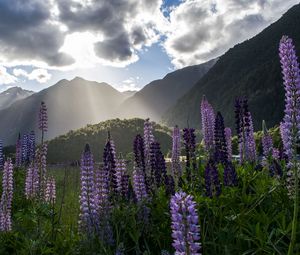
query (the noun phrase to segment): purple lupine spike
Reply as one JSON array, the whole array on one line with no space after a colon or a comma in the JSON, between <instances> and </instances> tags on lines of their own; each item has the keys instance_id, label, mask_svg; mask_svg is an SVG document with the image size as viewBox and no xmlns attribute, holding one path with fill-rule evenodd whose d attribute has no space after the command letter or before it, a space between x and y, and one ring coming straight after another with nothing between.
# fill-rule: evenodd
<instances>
[{"instance_id":1,"label":"purple lupine spike","mask_svg":"<svg viewBox=\"0 0 300 255\"><path fill-rule=\"evenodd\" d=\"M28 160L28 136L27 134L23 134L22 145L22 164L27 164Z\"/></svg>"},{"instance_id":2,"label":"purple lupine spike","mask_svg":"<svg viewBox=\"0 0 300 255\"><path fill-rule=\"evenodd\" d=\"M182 172L180 160L181 147L180 134L180 130L177 125L174 128L172 138L172 153L171 172L173 176L179 178L182 174Z\"/></svg>"},{"instance_id":3,"label":"purple lupine spike","mask_svg":"<svg viewBox=\"0 0 300 255\"><path fill-rule=\"evenodd\" d=\"M117 157L116 152L116 148L114 140L111 138L111 135L109 131L108 130L108 134L107 141L109 141L111 146L112 153L115 160L116 160Z\"/></svg>"},{"instance_id":4,"label":"purple lupine spike","mask_svg":"<svg viewBox=\"0 0 300 255\"><path fill-rule=\"evenodd\" d=\"M29 162L33 161L35 156L35 135L34 131L31 131L29 135L27 136L29 136L28 143L29 141L28 150L28 156Z\"/></svg>"},{"instance_id":5,"label":"purple lupine spike","mask_svg":"<svg viewBox=\"0 0 300 255\"><path fill-rule=\"evenodd\" d=\"M224 181L224 186L237 186L238 184L238 179L236 170L234 166L231 161L230 161L225 164L224 173L224 177L223 175Z\"/></svg>"},{"instance_id":6,"label":"purple lupine spike","mask_svg":"<svg viewBox=\"0 0 300 255\"><path fill-rule=\"evenodd\" d=\"M129 189L130 185L129 178L130 178L128 174L124 174L122 177L121 182L121 192L122 196L129 199L130 198Z\"/></svg>"},{"instance_id":7,"label":"purple lupine spike","mask_svg":"<svg viewBox=\"0 0 300 255\"><path fill-rule=\"evenodd\" d=\"M231 128L227 127L225 129L225 136L227 148L228 161L231 161L232 159L232 133Z\"/></svg>"},{"instance_id":8,"label":"purple lupine spike","mask_svg":"<svg viewBox=\"0 0 300 255\"><path fill-rule=\"evenodd\" d=\"M279 159L280 161L280 153L279 149L275 148L273 148L272 153L272 158L278 161Z\"/></svg>"},{"instance_id":9,"label":"purple lupine spike","mask_svg":"<svg viewBox=\"0 0 300 255\"><path fill-rule=\"evenodd\" d=\"M250 112L248 112L248 118L249 124L248 131L246 137L246 158L251 162L255 162L256 160L256 146L254 136L254 132L252 118Z\"/></svg>"},{"instance_id":10,"label":"purple lupine spike","mask_svg":"<svg viewBox=\"0 0 300 255\"><path fill-rule=\"evenodd\" d=\"M3 147L3 143L1 139L0 141L0 170L3 170L4 166L4 162Z\"/></svg>"},{"instance_id":11,"label":"purple lupine spike","mask_svg":"<svg viewBox=\"0 0 300 255\"><path fill-rule=\"evenodd\" d=\"M89 233L93 230L95 222L94 216L96 211L95 198L95 194L94 171L94 165L93 156L91 152L90 148L87 143L81 157L81 180L80 203L80 212L79 219L80 217L79 223L81 230Z\"/></svg>"},{"instance_id":12,"label":"purple lupine spike","mask_svg":"<svg viewBox=\"0 0 300 255\"><path fill-rule=\"evenodd\" d=\"M154 182L156 186L159 187L163 184L166 176L166 166L165 162L164 157L160 149L160 144L157 142L153 142L150 146L151 166L151 180L154 185Z\"/></svg>"},{"instance_id":13,"label":"purple lupine spike","mask_svg":"<svg viewBox=\"0 0 300 255\"><path fill-rule=\"evenodd\" d=\"M270 176L274 176L281 177L283 176L283 173L281 165L279 164L277 160L273 159L269 167Z\"/></svg>"},{"instance_id":14,"label":"purple lupine spike","mask_svg":"<svg viewBox=\"0 0 300 255\"><path fill-rule=\"evenodd\" d=\"M281 132L285 153L290 161L296 155L296 151L292 148L294 148L300 133L300 72L299 65L294 45L292 39L286 36L283 36L280 42L279 49L279 53L282 70L285 92L285 102L286 102L283 121L281 125Z\"/></svg>"},{"instance_id":15,"label":"purple lupine spike","mask_svg":"<svg viewBox=\"0 0 300 255\"><path fill-rule=\"evenodd\" d=\"M107 171L104 167L100 167L100 168L96 170L96 179L95 186L96 184L95 194L96 208L98 215L102 215L108 212L109 207L110 209L109 196L109 175Z\"/></svg>"},{"instance_id":16,"label":"purple lupine spike","mask_svg":"<svg viewBox=\"0 0 300 255\"><path fill-rule=\"evenodd\" d=\"M123 186L123 177L126 173L126 163L125 159L122 158L122 155L120 155L120 156L116 161L116 176L117 186L117 190L119 194L122 194Z\"/></svg>"},{"instance_id":17,"label":"purple lupine spike","mask_svg":"<svg viewBox=\"0 0 300 255\"><path fill-rule=\"evenodd\" d=\"M16 144L16 159L15 164L18 168L19 167L22 165L22 146L21 135L19 132L18 138Z\"/></svg>"},{"instance_id":18,"label":"purple lupine spike","mask_svg":"<svg viewBox=\"0 0 300 255\"><path fill-rule=\"evenodd\" d=\"M109 183L109 188L112 193L116 191L117 191L117 184L116 167L116 163L112 146L110 140L108 140L105 145L103 155L103 164L104 170L108 173Z\"/></svg>"},{"instance_id":19,"label":"purple lupine spike","mask_svg":"<svg viewBox=\"0 0 300 255\"><path fill-rule=\"evenodd\" d=\"M226 140L225 136L225 132L224 121L222 116L220 112L217 112L216 119L215 118L214 137L214 142L215 140L214 147L215 151L214 156L215 162L220 163L226 163L228 159L227 148Z\"/></svg>"},{"instance_id":20,"label":"purple lupine spike","mask_svg":"<svg viewBox=\"0 0 300 255\"><path fill-rule=\"evenodd\" d=\"M151 143L153 143L154 142L153 127L152 123L150 121L148 117L144 122L144 138L143 136L144 142L144 149L145 163L145 167L146 175L149 176L151 167L150 150Z\"/></svg>"},{"instance_id":21,"label":"purple lupine spike","mask_svg":"<svg viewBox=\"0 0 300 255\"><path fill-rule=\"evenodd\" d=\"M195 152L196 146L196 137L194 133L195 131L195 129L191 128L186 128L184 129L183 130L183 136L185 148L186 156L186 170L187 180L190 181L191 179L191 170L196 170L196 156Z\"/></svg>"},{"instance_id":22,"label":"purple lupine spike","mask_svg":"<svg viewBox=\"0 0 300 255\"><path fill-rule=\"evenodd\" d=\"M46 185L47 164L47 154L48 148L46 143L45 143L41 145L41 147L36 150L36 153L35 157L38 170L39 180L39 187L40 197L42 197L45 191Z\"/></svg>"},{"instance_id":23,"label":"purple lupine spike","mask_svg":"<svg viewBox=\"0 0 300 255\"><path fill-rule=\"evenodd\" d=\"M136 166L140 169L145 173L145 160L144 143L143 138L139 134L135 137L134 142L134 144L133 149L135 157L135 162Z\"/></svg>"},{"instance_id":24,"label":"purple lupine spike","mask_svg":"<svg viewBox=\"0 0 300 255\"><path fill-rule=\"evenodd\" d=\"M27 169L25 183L25 194L27 199L36 198L38 194L39 190L39 176L37 164L33 162L31 162Z\"/></svg>"},{"instance_id":25,"label":"purple lupine spike","mask_svg":"<svg viewBox=\"0 0 300 255\"><path fill-rule=\"evenodd\" d=\"M49 203L54 204L56 200L56 186L55 179L53 177L49 177L47 180L46 185L45 196L44 198L47 203Z\"/></svg>"},{"instance_id":26,"label":"purple lupine spike","mask_svg":"<svg viewBox=\"0 0 300 255\"><path fill-rule=\"evenodd\" d=\"M252 118L248 108L248 102L246 98L237 98L235 101L235 111L236 125L236 129L238 137L239 147L240 163L243 163L248 160L252 162L256 162L256 150L254 136Z\"/></svg>"},{"instance_id":27,"label":"purple lupine spike","mask_svg":"<svg viewBox=\"0 0 300 255\"><path fill-rule=\"evenodd\" d=\"M2 181L2 193L0 205L0 231L5 232L10 231L12 228L11 211L13 195L13 166L12 162L10 158L9 157L5 163L4 162L4 167Z\"/></svg>"},{"instance_id":28,"label":"purple lupine spike","mask_svg":"<svg viewBox=\"0 0 300 255\"><path fill-rule=\"evenodd\" d=\"M205 97L204 95L201 102L201 113L202 131L205 149L209 156L213 152L214 146L214 128L215 116L213 108L209 103Z\"/></svg>"},{"instance_id":29,"label":"purple lupine spike","mask_svg":"<svg viewBox=\"0 0 300 255\"><path fill-rule=\"evenodd\" d=\"M221 187L220 183L217 169L213 161L211 160L209 160L206 166L204 174L205 179L206 195L211 198L215 196L219 196L221 193Z\"/></svg>"},{"instance_id":30,"label":"purple lupine spike","mask_svg":"<svg viewBox=\"0 0 300 255\"><path fill-rule=\"evenodd\" d=\"M40 106L39 113L39 129L40 129L42 133L41 140L42 145L44 141L44 133L47 132L48 128L48 121L47 108L45 102L42 101Z\"/></svg>"},{"instance_id":31,"label":"purple lupine spike","mask_svg":"<svg viewBox=\"0 0 300 255\"><path fill-rule=\"evenodd\" d=\"M200 229L196 206L193 196L189 195L181 191L176 193L171 199L170 203L171 219L172 223L171 224L173 241L172 245L175 250L175 254L179 254L200 255L201 246L200 239Z\"/></svg>"},{"instance_id":32,"label":"purple lupine spike","mask_svg":"<svg viewBox=\"0 0 300 255\"><path fill-rule=\"evenodd\" d=\"M133 186L135 197L137 202L140 202L148 197L147 191L146 187L144 174L142 170L136 166L134 166L133 177Z\"/></svg>"},{"instance_id":33,"label":"purple lupine spike","mask_svg":"<svg viewBox=\"0 0 300 255\"><path fill-rule=\"evenodd\" d=\"M273 143L271 135L267 132L268 133L263 134L262 139L263 155L264 157L269 158L272 156L273 150Z\"/></svg>"}]
</instances>

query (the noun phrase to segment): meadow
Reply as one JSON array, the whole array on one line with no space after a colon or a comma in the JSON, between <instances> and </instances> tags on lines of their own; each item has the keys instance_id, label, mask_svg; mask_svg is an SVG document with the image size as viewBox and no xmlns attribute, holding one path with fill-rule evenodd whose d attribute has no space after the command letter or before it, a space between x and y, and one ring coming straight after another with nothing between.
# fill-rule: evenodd
<instances>
[{"instance_id":1,"label":"meadow","mask_svg":"<svg viewBox=\"0 0 300 255\"><path fill-rule=\"evenodd\" d=\"M38 125L42 135L41 144L36 144L35 133L25 134L17 140L14 159L4 156L0 145L0 167L2 168L0 212L0 254L141 254L145 255L158 254L164 255L171 254L181 255L214 254L238 255L257 254L300 254L299 187L299 160L297 154L299 148L300 120L300 72L294 47L290 38L283 36L280 42L280 56L286 93L286 108L284 118L279 128L281 137L280 142L274 139L264 123L260 141L255 140L251 113L246 97L240 97L235 100L233 113L236 120L236 136L233 140L233 131L225 125L221 112L216 112L204 96L201 103L202 137L200 144L196 143L195 129L173 127L171 160L166 160L159 142L154 135L153 123L149 119L145 120L143 134L136 134L132 143L132 159L124 158L114 143L114 137L108 132L103 151L96 151L88 144L82 144L82 154L77 156L81 166L75 167L55 167L47 164L47 142L43 140L48 128L48 121L46 104L41 102ZM237 141L238 156L233 154L233 141ZM102 162L96 164L94 158L95 154L102 155Z\"/></svg>"}]
</instances>

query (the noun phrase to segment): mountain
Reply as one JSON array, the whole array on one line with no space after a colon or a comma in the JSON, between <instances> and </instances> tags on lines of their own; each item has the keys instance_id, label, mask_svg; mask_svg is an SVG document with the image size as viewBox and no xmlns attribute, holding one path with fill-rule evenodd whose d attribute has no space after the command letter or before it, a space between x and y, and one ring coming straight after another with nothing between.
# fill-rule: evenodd
<instances>
[{"instance_id":1,"label":"mountain","mask_svg":"<svg viewBox=\"0 0 300 255\"><path fill-rule=\"evenodd\" d=\"M198 65L185 67L185 68L177 70L168 74L162 79L153 81L125 101L121 106L119 112L122 117L140 117L145 118L149 117L154 120L160 120L164 112L169 108L195 84L216 62L217 58L206 63Z\"/></svg>"},{"instance_id":2,"label":"mountain","mask_svg":"<svg viewBox=\"0 0 300 255\"><path fill-rule=\"evenodd\" d=\"M127 90L128 91L123 91L122 94L125 95L126 98L128 98L134 95L137 91Z\"/></svg>"},{"instance_id":3,"label":"mountain","mask_svg":"<svg viewBox=\"0 0 300 255\"><path fill-rule=\"evenodd\" d=\"M38 113L41 100L46 103L48 110L49 127L45 137L49 139L67 132L72 129L76 129L84 126L88 124L94 124L107 119L113 118L117 108L124 100L126 96L109 85L105 83L100 83L89 81L77 77L72 80L62 80L53 86L14 103L9 107L0 111L0 136L6 145L15 143L18 133L29 132L34 129L39 136L37 128L38 124Z\"/></svg>"},{"instance_id":4,"label":"mountain","mask_svg":"<svg viewBox=\"0 0 300 255\"><path fill-rule=\"evenodd\" d=\"M200 127L200 103L204 94L212 104L216 110L221 111L225 119L226 125L234 126L234 99L238 96L244 95L248 97L250 111L252 112L255 129L260 129L262 120L265 119L269 128L280 122L283 116L284 106L284 90L278 53L279 42L283 34L293 38L295 45L299 57L300 51L300 4L293 7L289 10L276 22L251 39L235 46L220 57L218 61L193 87L188 93L178 100L175 106L170 108L164 115L163 119L165 123L171 126L177 124L182 127L185 126L188 120L190 126Z\"/></svg>"},{"instance_id":5,"label":"mountain","mask_svg":"<svg viewBox=\"0 0 300 255\"><path fill-rule=\"evenodd\" d=\"M86 143L90 144L95 159L98 163L102 158L103 149L107 138L107 131L110 131L111 136L115 143L117 154L121 153L126 157L128 153L131 153L133 149L133 143L134 137L138 134L143 134L144 120L135 118L133 119L128 119L124 120L116 119L110 120L93 125L88 125L85 127L75 131L71 131L48 142L48 156L47 160L51 163L67 162L71 162L79 160L84 147ZM167 153L171 146L172 140L170 134L171 134L170 130L166 127L161 126L157 124L154 124L154 136L161 144L163 153Z\"/></svg>"},{"instance_id":6,"label":"mountain","mask_svg":"<svg viewBox=\"0 0 300 255\"><path fill-rule=\"evenodd\" d=\"M33 94L35 93L32 91L25 90L19 87L12 87L0 93L0 110L8 107L18 100L24 99Z\"/></svg>"}]
</instances>

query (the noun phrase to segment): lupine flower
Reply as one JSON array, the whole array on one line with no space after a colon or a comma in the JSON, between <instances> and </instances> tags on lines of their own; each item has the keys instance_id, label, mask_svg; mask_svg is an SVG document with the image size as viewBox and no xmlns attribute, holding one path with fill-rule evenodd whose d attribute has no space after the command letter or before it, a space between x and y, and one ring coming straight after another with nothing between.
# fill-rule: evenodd
<instances>
[{"instance_id":1,"label":"lupine flower","mask_svg":"<svg viewBox=\"0 0 300 255\"><path fill-rule=\"evenodd\" d=\"M181 145L180 136L180 128L179 130L178 126L175 126L173 131L172 140L172 158L171 167L172 175L177 177L179 178L182 174L182 172L180 160Z\"/></svg>"},{"instance_id":2,"label":"lupine flower","mask_svg":"<svg viewBox=\"0 0 300 255\"><path fill-rule=\"evenodd\" d=\"M0 231L7 232L5 231L10 231L12 227L11 215L11 211L13 195L13 165L10 158L8 158L4 165L3 175L2 180L2 193L0 205Z\"/></svg>"},{"instance_id":3,"label":"lupine flower","mask_svg":"<svg viewBox=\"0 0 300 255\"><path fill-rule=\"evenodd\" d=\"M200 255L201 246L200 241L200 230L198 217L196 208L196 204L193 200L193 196L189 195L181 191L177 192L171 199L170 206L172 225L171 223L173 241L172 245L175 249L175 254L178 255L184 254L195 255Z\"/></svg>"},{"instance_id":4,"label":"lupine flower","mask_svg":"<svg viewBox=\"0 0 300 255\"><path fill-rule=\"evenodd\" d=\"M0 170L3 170L4 165L4 161L3 148L3 143L1 139L0 141Z\"/></svg>"},{"instance_id":5,"label":"lupine flower","mask_svg":"<svg viewBox=\"0 0 300 255\"><path fill-rule=\"evenodd\" d=\"M157 187L161 186L164 182L166 177L167 172L166 171L166 166L164 157L160 149L160 144L157 142L153 142L150 147L151 165L151 179L152 183L155 183Z\"/></svg>"},{"instance_id":6,"label":"lupine flower","mask_svg":"<svg viewBox=\"0 0 300 255\"><path fill-rule=\"evenodd\" d=\"M279 51L280 60L281 64L284 83L285 92L285 113L283 121L281 125L281 133L285 152L289 160L293 158L297 151L293 151L293 147L296 143L300 132L300 72L299 65L296 54L294 46L292 40L286 36L283 36L280 42Z\"/></svg>"},{"instance_id":7,"label":"lupine flower","mask_svg":"<svg viewBox=\"0 0 300 255\"><path fill-rule=\"evenodd\" d=\"M185 148L186 156L186 162L187 180L190 181L191 179L191 166L193 170L196 170L196 156L195 152L196 146L196 137L194 133L195 131L195 129L191 128L186 128L184 129L183 130L183 136Z\"/></svg>"},{"instance_id":8,"label":"lupine flower","mask_svg":"<svg viewBox=\"0 0 300 255\"><path fill-rule=\"evenodd\" d=\"M134 144L133 149L135 157L135 162L136 166L140 169L145 173L145 156L144 145L144 141L141 135L137 135L134 140Z\"/></svg>"},{"instance_id":9,"label":"lupine flower","mask_svg":"<svg viewBox=\"0 0 300 255\"><path fill-rule=\"evenodd\" d=\"M81 157L81 180L80 203L80 216L79 224L81 229L90 233L94 227L95 222L94 216L96 212L95 195L94 171L94 165L93 156L91 152L88 144L87 144Z\"/></svg>"},{"instance_id":10,"label":"lupine flower","mask_svg":"<svg viewBox=\"0 0 300 255\"><path fill-rule=\"evenodd\" d=\"M205 178L206 195L211 198L215 196L219 196L221 193L221 187L220 183L217 169L213 161L211 160L209 160L205 168L204 176Z\"/></svg>"},{"instance_id":11,"label":"lupine flower","mask_svg":"<svg viewBox=\"0 0 300 255\"><path fill-rule=\"evenodd\" d=\"M255 162L256 160L256 146L254 136L254 132L252 118L250 112L248 112L249 129L248 130L246 137L246 159L250 161L251 162Z\"/></svg>"},{"instance_id":12,"label":"lupine flower","mask_svg":"<svg viewBox=\"0 0 300 255\"><path fill-rule=\"evenodd\" d=\"M144 175L143 171L136 166L134 167L133 176L133 187L135 195L137 202L140 202L148 197L147 192Z\"/></svg>"},{"instance_id":13,"label":"lupine flower","mask_svg":"<svg viewBox=\"0 0 300 255\"><path fill-rule=\"evenodd\" d=\"M47 149L48 151L47 144L45 143L41 145L41 147L36 150L35 161L37 165L39 178L39 191L41 195L44 194L46 186L46 182L47 164Z\"/></svg>"},{"instance_id":14,"label":"lupine flower","mask_svg":"<svg viewBox=\"0 0 300 255\"><path fill-rule=\"evenodd\" d=\"M28 136L27 134L23 134L22 145L22 164L27 164L29 160L28 157L28 144L29 144L28 140Z\"/></svg>"},{"instance_id":15,"label":"lupine flower","mask_svg":"<svg viewBox=\"0 0 300 255\"><path fill-rule=\"evenodd\" d=\"M96 184L95 195L95 211L93 211L94 217L95 227L97 235L107 244L113 244L114 241L112 229L109 221L111 214L111 207L109 199L109 173L104 167L100 167L100 168L96 170L96 179L95 186Z\"/></svg>"},{"instance_id":16,"label":"lupine flower","mask_svg":"<svg viewBox=\"0 0 300 255\"><path fill-rule=\"evenodd\" d=\"M264 135L263 133L262 140L263 153L264 157L269 158L272 156L273 150L273 143L271 135L269 133L265 133Z\"/></svg>"},{"instance_id":17,"label":"lupine flower","mask_svg":"<svg viewBox=\"0 0 300 255\"><path fill-rule=\"evenodd\" d=\"M17 167L20 167L22 164L22 146L21 135L20 132L16 143L16 161L15 163Z\"/></svg>"},{"instance_id":18,"label":"lupine flower","mask_svg":"<svg viewBox=\"0 0 300 255\"><path fill-rule=\"evenodd\" d=\"M55 179L52 177L51 177L47 179L46 185L45 196L45 200L46 202L54 204L56 199L56 186Z\"/></svg>"},{"instance_id":19,"label":"lupine flower","mask_svg":"<svg viewBox=\"0 0 300 255\"><path fill-rule=\"evenodd\" d=\"M117 189L118 193L122 193L123 185L124 178L123 177L126 173L126 164L125 159L121 158L123 157L121 155L120 158L116 160L116 173Z\"/></svg>"},{"instance_id":20,"label":"lupine flower","mask_svg":"<svg viewBox=\"0 0 300 255\"><path fill-rule=\"evenodd\" d=\"M128 174L124 174L122 177L121 182L121 192L122 196L128 198L129 200L130 196L130 187L129 176Z\"/></svg>"},{"instance_id":21,"label":"lupine flower","mask_svg":"<svg viewBox=\"0 0 300 255\"><path fill-rule=\"evenodd\" d=\"M215 139L214 145L215 153L214 151L214 156L215 162L219 163L223 163L227 162L228 157L227 152L227 146L226 142L225 133L224 121L222 116L220 112L218 112L216 116L215 122L214 133L214 141Z\"/></svg>"},{"instance_id":22,"label":"lupine flower","mask_svg":"<svg viewBox=\"0 0 300 255\"><path fill-rule=\"evenodd\" d=\"M232 133L231 128L227 127L226 129L225 127L225 136L227 148L228 161L231 161L232 159Z\"/></svg>"},{"instance_id":23,"label":"lupine flower","mask_svg":"<svg viewBox=\"0 0 300 255\"><path fill-rule=\"evenodd\" d=\"M204 142L204 145L206 150L209 155L213 152L214 144L214 128L215 116L213 108L209 103L205 97L204 95L201 104L201 110L202 130Z\"/></svg>"},{"instance_id":24,"label":"lupine flower","mask_svg":"<svg viewBox=\"0 0 300 255\"><path fill-rule=\"evenodd\" d=\"M29 143L28 148L28 158L29 162L33 161L33 160L35 156L35 135L34 131L31 131L29 135L27 136L29 137L28 142Z\"/></svg>"},{"instance_id":25,"label":"lupine flower","mask_svg":"<svg viewBox=\"0 0 300 255\"><path fill-rule=\"evenodd\" d=\"M103 154L103 166L104 170L108 173L109 183L109 188L111 192L115 192L117 189L117 184L116 167L116 163L112 146L110 141L109 139L106 143Z\"/></svg>"},{"instance_id":26,"label":"lupine flower","mask_svg":"<svg viewBox=\"0 0 300 255\"><path fill-rule=\"evenodd\" d=\"M279 149L275 148L273 148L272 153L272 155L273 159L278 160L280 160L280 153Z\"/></svg>"},{"instance_id":27,"label":"lupine flower","mask_svg":"<svg viewBox=\"0 0 300 255\"><path fill-rule=\"evenodd\" d=\"M27 199L34 198L35 198L38 196L39 188L39 176L37 164L33 162L31 162L27 169L25 184L25 194Z\"/></svg>"},{"instance_id":28,"label":"lupine flower","mask_svg":"<svg viewBox=\"0 0 300 255\"><path fill-rule=\"evenodd\" d=\"M236 128L238 139L239 145L240 163L242 163L247 160L254 162L255 162L256 158L256 150L253 129L253 125L251 115L248 109L248 102L246 98L237 98L235 101L235 108Z\"/></svg>"},{"instance_id":29,"label":"lupine flower","mask_svg":"<svg viewBox=\"0 0 300 255\"><path fill-rule=\"evenodd\" d=\"M225 164L224 173L224 186L237 186L238 184L238 179L236 170L234 166L231 161L230 161Z\"/></svg>"},{"instance_id":30,"label":"lupine flower","mask_svg":"<svg viewBox=\"0 0 300 255\"><path fill-rule=\"evenodd\" d=\"M145 161L146 175L150 175L151 164L150 153L150 149L151 143L155 142L154 141L153 128L152 124L149 120L149 118L145 120L144 125L144 138L143 136L144 142L144 151Z\"/></svg>"},{"instance_id":31,"label":"lupine flower","mask_svg":"<svg viewBox=\"0 0 300 255\"><path fill-rule=\"evenodd\" d=\"M96 170L96 174L95 191L94 196L95 194L95 202L96 206L97 214L102 216L107 213L110 208L109 197L109 176L107 171L104 167L100 167L100 168Z\"/></svg>"},{"instance_id":32,"label":"lupine flower","mask_svg":"<svg viewBox=\"0 0 300 255\"><path fill-rule=\"evenodd\" d=\"M41 130L42 134L42 144L44 140L44 133L47 132L48 128L48 121L47 108L45 102L41 102L40 108L39 111L39 129Z\"/></svg>"}]
</instances>

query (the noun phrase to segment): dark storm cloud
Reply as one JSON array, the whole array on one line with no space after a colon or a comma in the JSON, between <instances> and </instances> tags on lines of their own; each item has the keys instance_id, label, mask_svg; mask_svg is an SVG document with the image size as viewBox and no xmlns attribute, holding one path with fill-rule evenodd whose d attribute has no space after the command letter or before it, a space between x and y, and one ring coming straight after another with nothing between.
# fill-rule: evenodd
<instances>
[{"instance_id":1,"label":"dark storm cloud","mask_svg":"<svg viewBox=\"0 0 300 255\"><path fill-rule=\"evenodd\" d=\"M133 26L133 28L128 30L125 25L131 24L136 16L145 9L148 10L157 7L159 0L145 1L112 0L108 1L90 1L93 3L85 5L77 3L71 0L62 0L57 2L60 12L59 18L62 23L66 24L71 32L90 31L97 32L103 35L103 41L95 43L95 52L98 57L112 61L116 60L119 61L128 60L133 56L134 46L146 43L148 39L142 27ZM142 25L147 26L147 24Z\"/></svg>"},{"instance_id":2,"label":"dark storm cloud","mask_svg":"<svg viewBox=\"0 0 300 255\"><path fill-rule=\"evenodd\" d=\"M64 42L64 36L55 25L47 23L50 17L50 7L49 2L45 1L29 0L25 1L21 0L2 0L0 3L0 55L9 60L28 60L36 60L45 62L51 66L60 66L72 64L73 60L69 55L57 52Z\"/></svg>"},{"instance_id":3,"label":"dark storm cloud","mask_svg":"<svg viewBox=\"0 0 300 255\"><path fill-rule=\"evenodd\" d=\"M101 42L96 43L95 46L95 53L102 58L107 59L111 61L117 61L117 62L129 60L132 56L133 53L128 40L128 35L126 34L122 34L117 37L110 39L105 40Z\"/></svg>"}]
</instances>

